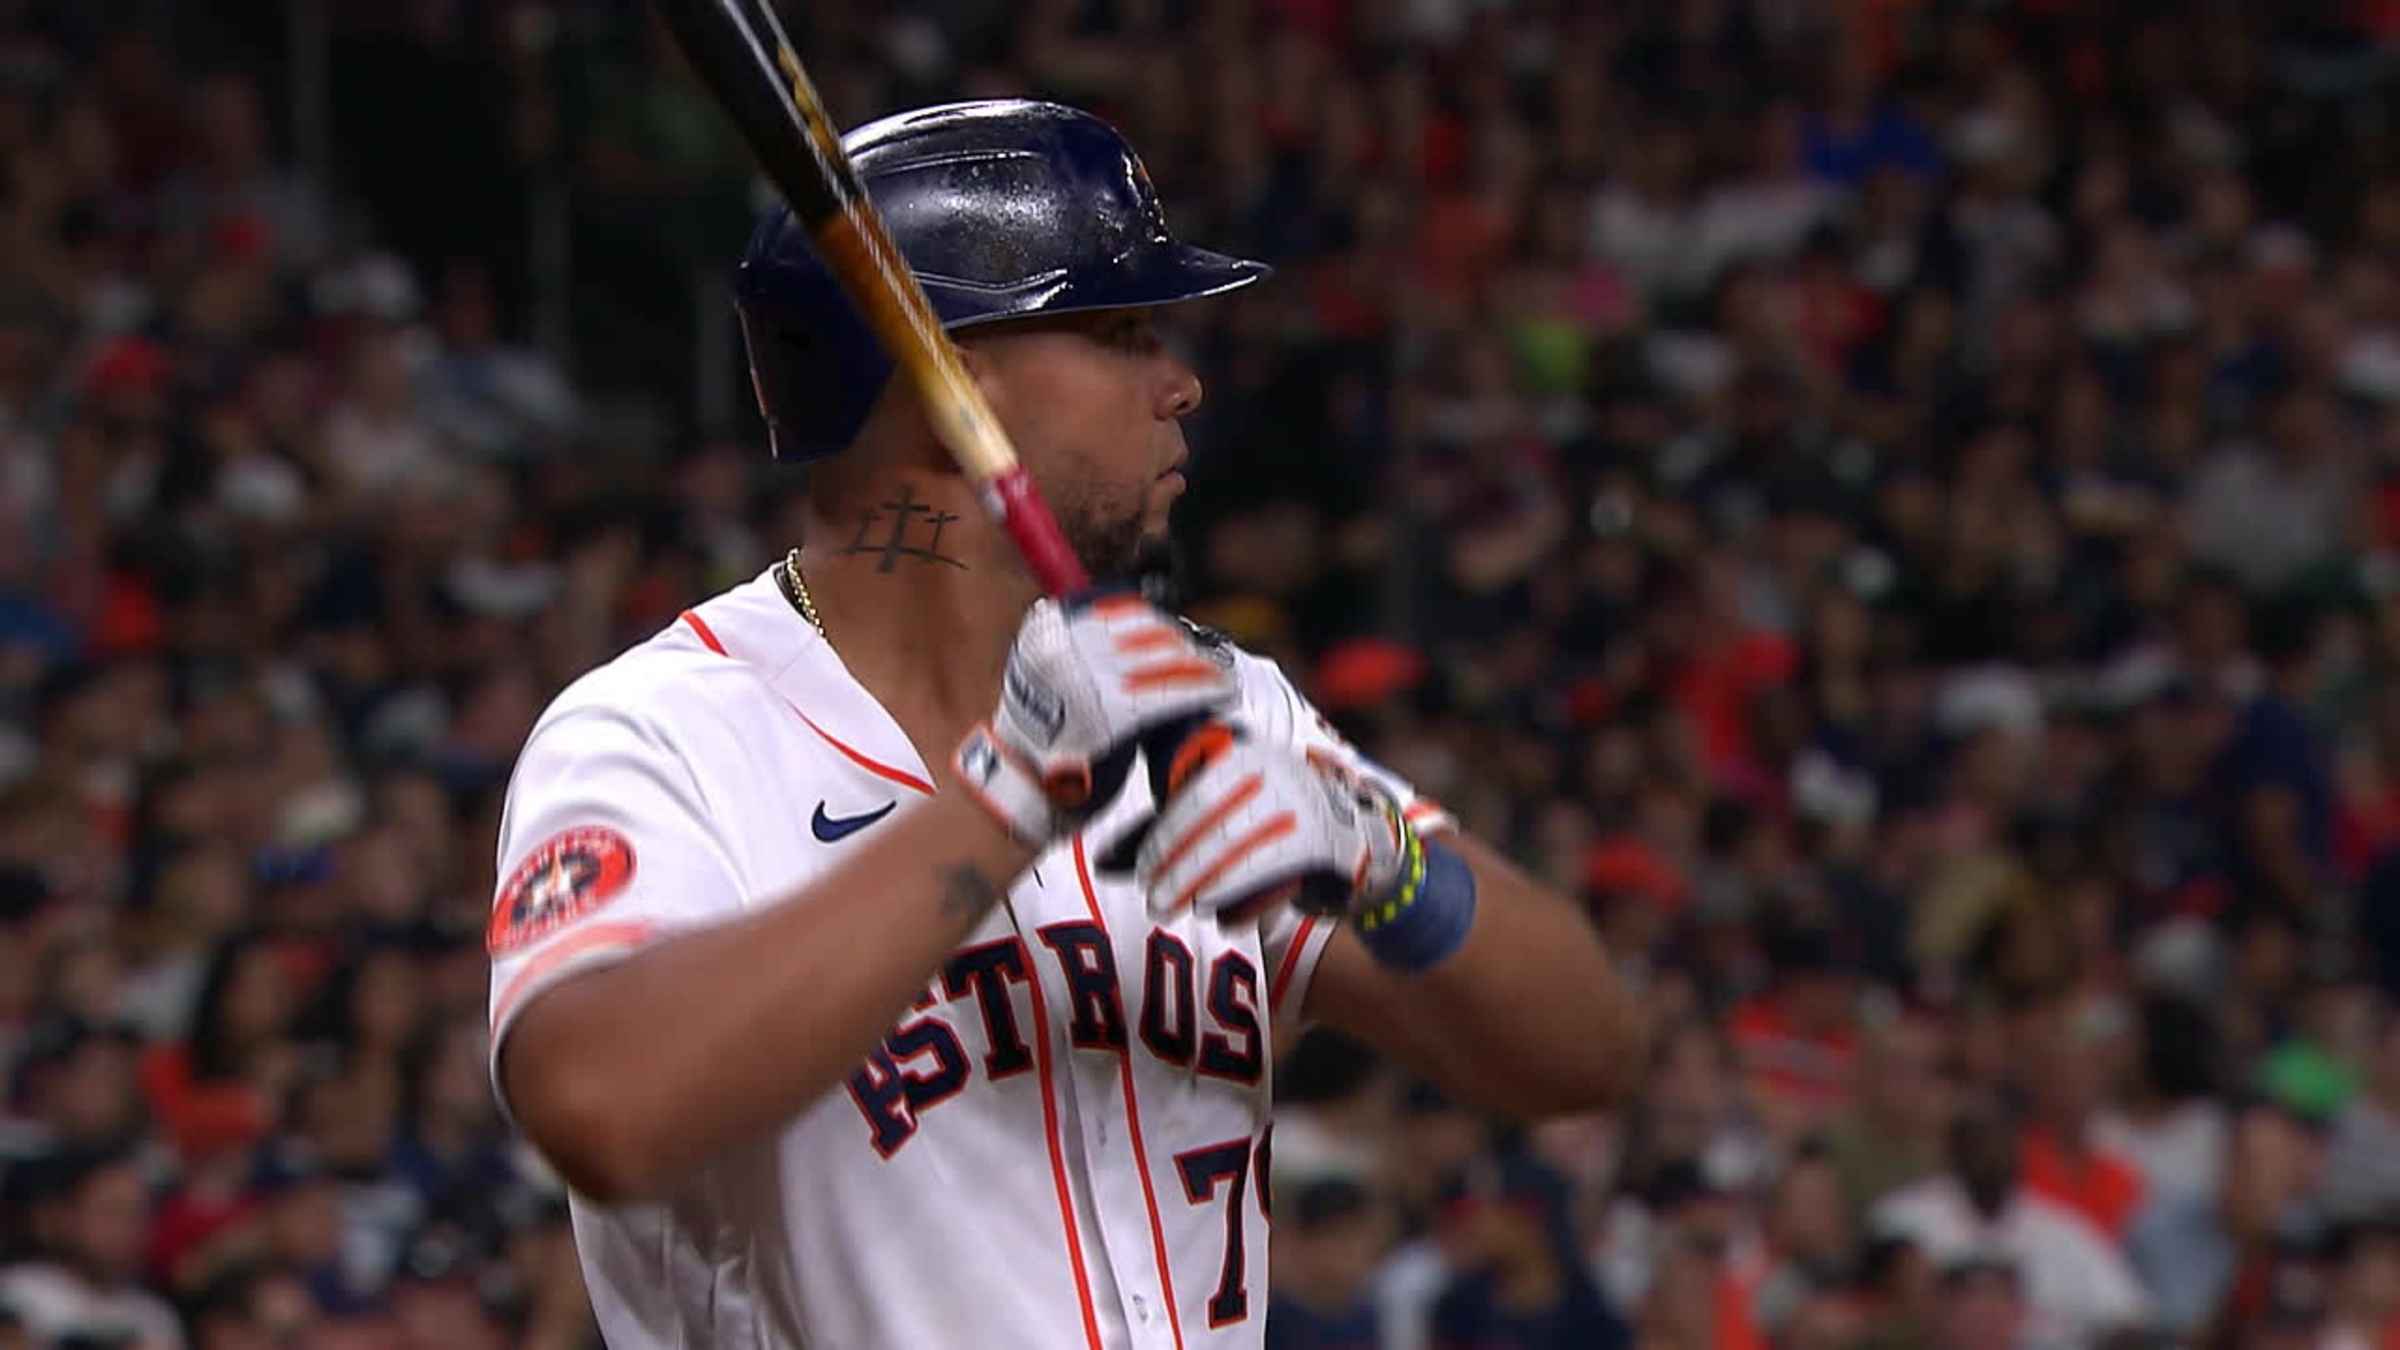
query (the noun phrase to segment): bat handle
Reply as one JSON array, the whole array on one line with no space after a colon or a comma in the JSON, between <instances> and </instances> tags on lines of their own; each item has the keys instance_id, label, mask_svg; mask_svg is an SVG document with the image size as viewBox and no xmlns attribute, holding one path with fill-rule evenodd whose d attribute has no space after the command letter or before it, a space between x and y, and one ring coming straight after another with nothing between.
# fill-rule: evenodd
<instances>
[{"instance_id":1,"label":"bat handle","mask_svg":"<svg viewBox=\"0 0 2400 1350\"><path fill-rule=\"evenodd\" d=\"M1156 726L1144 734L1140 742L1155 806L1162 809L1171 795L1233 739L1232 727L1207 713L1195 713Z\"/></svg>"},{"instance_id":2,"label":"bat handle","mask_svg":"<svg viewBox=\"0 0 2400 1350\"><path fill-rule=\"evenodd\" d=\"M1151 728L1133 742L1119 748L1111 762L1127 767L1137 748L1144 762L1153 803L1150 817L1116 839L1096 860L1101 871L1113 873L1131 872L1135 867L1140 849L1173 792L1234 737L1233 728L1206 712L1196 712Z\"/></svg>"}]
</instances>

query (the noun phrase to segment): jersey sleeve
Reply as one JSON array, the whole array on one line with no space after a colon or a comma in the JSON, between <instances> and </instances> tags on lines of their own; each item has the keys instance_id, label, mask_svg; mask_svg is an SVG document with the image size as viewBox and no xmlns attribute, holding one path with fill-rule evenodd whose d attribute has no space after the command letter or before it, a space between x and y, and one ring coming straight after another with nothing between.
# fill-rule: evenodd
<instances>
[{"instance_id":1,"label":"jersey sleeve","mask_svg":"<svg viewBox=\"0 0 2400 1350\"><path fill-rule=\"evenodd\" d=\"M1400 804L1405 819L1421 836L1456 827L1453 817L1436 802L1420 794L1411 783L1368 757L1340 735L1320 713L1299 694L1275 662L1236 649L1235 671L1240 688L1238 721L1249 734L1333 757L1347 768L1378 784Z\"/></svg>"},{"instance_id":2,"label":"jersey sleeve","mask_svg":"<svg viewBox=\"0 0 2400 1350\"><path fill-rule=\"evenodd\" d=\"M585 706L544 720L522 751L507 791L500 831L497 890L486 938L493 969L490 990L491 1062L497 1094L499 1051L514 1019L535 996L575 973L625 957L668 933L731 918L744 908L745 889L734 853L726 846L689 764L661 727L631 712Z\"/></svg>"},{"instance_id":3,"label":"jersey sleeve","mask_svg":"<svg viewBox=\"0 0 2400 1350\"><path fill-rule=\"evenodd\" d=\"M1236 649L1235 671L1240 688L1238 721L1247 734L1331 757L1346 768L1378 784L1399 803L1405 820L1422 836L1455 827L1451 815L1400 776L1365 756L1336 732L1324 717L1298 693L1274 662ZM1296 1017L1305 1004L1309 983L1337 924L1333 921L1280 906L1259 924L1262 953L1269 975L1270 1015Z\"/></svg>"}]
</instances>

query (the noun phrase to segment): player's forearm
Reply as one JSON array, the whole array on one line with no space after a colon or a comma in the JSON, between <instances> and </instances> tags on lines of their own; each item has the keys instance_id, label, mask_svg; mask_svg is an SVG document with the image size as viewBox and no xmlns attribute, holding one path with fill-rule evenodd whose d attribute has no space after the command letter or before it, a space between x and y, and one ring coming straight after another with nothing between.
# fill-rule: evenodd
<instances>
[{"instance_id":1,"label":"player's forearm","mask_svg":"<svg viewBox=\"0 0 2400 1350\"><path fill-rule=\"evenodd\" d=\"M1593 1109L1611 1103L1633 1087L1641 1072L1647 1029L1638 1000L1610 962L1589 921L1570 901L1531 878L1493 849L1455 833L1441 840L1466 858L1477 879L1479 902L1476 922L1458 956L1420 978L1420 1003L1426 1028L1463 1092L1487 1107L1526 1117Z\"/></svg>"},{"instance_id":2,"label":"player's forearm","mask_svg":"<svg viewBox=\"0 0 2400 1350\"><path fill-rule=\"evenodd\" d=\"M1403 975L1374 964L1364 947L1346 938L1341 953L1329 952L1310 994L1310 1012L1380 1047L1464 1102L1523 1118L1594 1109L1620 1098L1639 1077L1647 1032L1639 1004L1612 966L1589 923L1566 899L1543 887L1495 852L1471 839L1448 833L1439 839L1466 859L1477 879L1478 902L1473 926L1458 952L1423 975Z\"/></svg>"},{"instance_id":3,"label":"player's forearm","mask_svg":"<svg viewBox=\"0 0 2400 1350\"><path fill-rule=\"evenodd\" d=\"M1002 897L1033 856L961 795L948 792L901 816L832 872L738 921L670 939L618 965L566 981L525 1009L503 1050L502 1071L512 1107L532 1138L576 1188L598 1200L623 1201L659 1194L717 1153L761 1137L794 1116L857 1066L944 959Z\"/></svg>"}]
</instances>

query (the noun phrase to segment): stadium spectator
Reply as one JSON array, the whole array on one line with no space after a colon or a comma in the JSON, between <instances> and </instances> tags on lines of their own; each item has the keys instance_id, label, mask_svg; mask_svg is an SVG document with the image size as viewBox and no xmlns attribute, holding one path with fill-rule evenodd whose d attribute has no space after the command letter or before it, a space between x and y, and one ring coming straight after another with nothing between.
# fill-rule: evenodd
<instances>
[{"instance_id":1,"label":"stadium spectator","mask_svg":"<svg viewBox=\"0 0 2400 1350\"><path fill-rule=\"evenodd\" d=\"M2325 1164L2325 1205L2331 1217L2348 1220L2400 1214L2400 1021L2387 1005L2380 1013L2381 1026L2361 1089L2334 1118Z\"/></svg>"},{"instance_id":2,"label":"stadium spectator","mask_svg":"<svg viewBox=\"0 0 2400 1350\"><path fill-rule=\"evenodd\" d=\"M77 1336L132 1345L140 1350L178 1350L186 1343L174 1309L138 1281L149 1214L145 1183L132 1158L119 1152L69 1154L40 1164L11 1187L31 1235L31 1257L0 1269L0 1298L43 1343L60 1343Z\"/></svg>"},{"instance_id":3,"label":"stadium spectator","mask_svg":"<svg viewBox=\"0 0 2400 1350\"><path fill-rule=\"evenodd\" d=\"M1869 1031L1863 1043L1857 1092L1853 1104L1827 1131L1829 1158L1839 1177L1851 1223L1858 1224L1883 1197L1941 1169L1954 1094L1945 1063L1948 1035L1934 1018L1904 1013Z\"/></svg>"},{"instance_id":4,"label":"stadium spectator","mask_svg":"<svg viewBox=\"0 0 2400 1350\"><path fill-rule=\"evenodd\" d=\"M1950 1134L1950 1171L1895 1192L1879 1203L1870 1220L1878 1231L1921 1245L1948 1285L1945 1300L1955 1333L1981 1343L2007 1344L2022 1317L2028 1334L2046 1345L2089 1346L2111 1330L2138 1326L2147 1314L2147 1294L2110 1236L2081 1213L2042 1194L2020 1176L2015 1133L1999 1110L1977 1105L1961 1116ZM2003 1323L2008 1334L1993 1342L1987 1321ZM1995 1273L2004 1277L1996 1287L1980 1283Z\"/></svg>"},{"instance_id":5,"label":"stadium spectator","mask_svg":"<svg viewBox=\"0 0 2400 1350\"><path fill-rule=\"evenodd\" d=\"M1383 1253L1385 1220L1374 1194L1357 1180L1332 1175L1294 1185L1286 1199L1281 1240L1271 1250L1272 1304L1269 1313L1268 1344L1278 1350L1370 1350L1381 1343L1381 1331L1368 1284Z\"/></svg>"},{"instance_id":6,"label":"stadium spectator","mask_svg":"<svg viewBox=\"0 0 2400 1350\"><path fill-rule=\"evenodd\" d=\"M1555 1177L1527 1159L1512 1158L1471 1170L1446 1201L1437 1222L1452 1231L1459 1270L1432 1309L1432 1345L1440 1350L1506 1346L1529 1350L1573 1346L1617 1347L1633 1344L1623 1321L1613 1315L1567 1241L1567 1198Z\"/></svg>"}]
</instances>

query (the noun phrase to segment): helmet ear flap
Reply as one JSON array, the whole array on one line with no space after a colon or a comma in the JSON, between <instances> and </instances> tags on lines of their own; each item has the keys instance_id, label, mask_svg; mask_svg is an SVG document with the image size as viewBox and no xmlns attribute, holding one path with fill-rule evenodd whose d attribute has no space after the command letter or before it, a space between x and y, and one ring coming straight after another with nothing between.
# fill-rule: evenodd
<instances>
[{"instance_id":1,"label":"helmet ear flap","mask_svg":"<svg viewBox=\"0 0 2400 1350\"><path fill-rule=\"evenodd\" d=\"M823 312L827 319L811 328L747 303L737 307L753 388L776 458L802 463L827 457L848 446L864 425L892 368L869 329L857 320L845 297L836 294Z\"/></svg>"}]
</instances>

